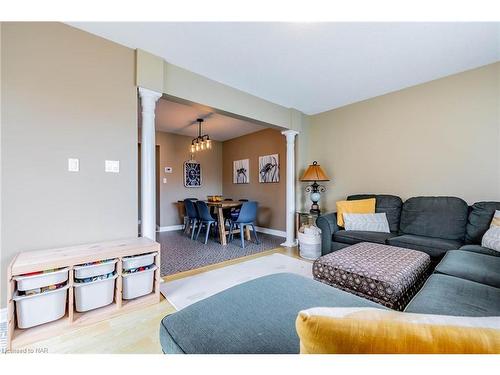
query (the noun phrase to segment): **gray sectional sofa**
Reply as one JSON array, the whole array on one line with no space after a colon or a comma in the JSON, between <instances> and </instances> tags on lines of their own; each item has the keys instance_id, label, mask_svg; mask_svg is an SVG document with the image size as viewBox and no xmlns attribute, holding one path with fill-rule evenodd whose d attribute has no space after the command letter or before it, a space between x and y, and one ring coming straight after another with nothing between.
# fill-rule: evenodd
<instances>
[{"instance_id":1,"label":"gray sectional sofa","mask_svg":"<svg viewBox=\"0 0 500 375\"><path fill-rule=\"evenodd\" d=\"M299 353L299 339L295 329L295 321L299 311L314 307L373 307L383 309L387 308L374 302L317 281L293 274L282 273L263 277L238 285L198 302L164 318L160 325L160 341L164 354L290 354ZM458 250L448 252L422 288L406 307L404 312L462 316L500 316L500 257Z\"/></svg>"},{"instance_id":2,"label":"gray sectional sofa","mask_svg":"<svg viewBox=\"0 0 500 375\"><path fill-rule=\"evenodd\" d=\"M361 231L346 231L337 225L337 217L335 212L320 216L317 220L317 225L322 231L322 251L323 255L359 242L374 242L423 251L429 254L435 262L439 261L448 250L458 249L491 255L500 255L499 253L481 246L481 239L491 223L495 210L500 210L500 202L478 202L469 207L464 200L454 197L414 197L403 202L398 196L388 195L365 194L348 196L346 200L353 200L371 198L376 198L376 213L386 213L391 233L384 233Z\"/></svg>"},{"instance_id":3,"label":"gray sectional sofa","mask_svg":"<svg viewBox=\"0 0 500 375\"><path fill-rule=\"evenodd\" d=\"M360 241L386 243L426 251L436 259L442 258L423 286L405 308L405 312L460 316L500 316L500 257L494 251L482 248L480 241L492 218L495 209L500 209L500 202L480 202L468 207L460 198L438 197L412 198L404 203L397 196L378 195L376 211L387 213L392 233L382 235L371 232L347 233L337 226L335 214L321 216L317 223L323 228L324 254ZM295 329L295 320L300 310L315 307L376 307L386 310L384 306L314 280L293 274L282 273L263 277L235 286L165 317L160 323L160 342L164 353L276 353L299 353L299 339ZM348 197L354 200L365 196L359 195Z\"/></svg>"}]
</instances>

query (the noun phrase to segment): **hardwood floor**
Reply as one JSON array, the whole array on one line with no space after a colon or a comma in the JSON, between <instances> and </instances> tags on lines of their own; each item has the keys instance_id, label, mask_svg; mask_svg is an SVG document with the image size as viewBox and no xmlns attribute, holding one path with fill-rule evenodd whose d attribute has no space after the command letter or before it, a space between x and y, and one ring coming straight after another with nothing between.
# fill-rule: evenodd
<instances>
[{"instance_id":1,"label":"hardwood floor","mask_svg":"<svg viewBox=\"0 0 500 375\"><path fill-rule=\"evenodd\" d=\"M160 354L161 350L159 339L159 327L161 319L166 315L176 311L174 307L163 297L159 304L151 306L112 318L65 334L41 341L25 347L27 349L46 350L50 353L96 353L111 354L115 353ZM231 260L197 269L184 272L162 278L166 281L173 280L201 273L275 253L281 253L299 259L297 248L279 248L237 259Z\"/></svg>"}]
</instances>

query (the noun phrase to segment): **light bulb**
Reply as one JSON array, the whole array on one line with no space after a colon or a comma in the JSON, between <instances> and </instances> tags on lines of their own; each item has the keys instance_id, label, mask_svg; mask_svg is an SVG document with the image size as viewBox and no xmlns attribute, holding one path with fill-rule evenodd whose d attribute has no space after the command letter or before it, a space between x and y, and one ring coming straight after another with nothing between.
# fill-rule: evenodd
<instances>
[{"instance_id":1,"label":"light bulb","mask_svg":"<svg viewBox=\"0 0 500 375\"><path fill-rule=\"evenodd\" d=\"M199 144L197 141L196 146L196 151L199 151Z\"/></svg>"},{"instance_id":2,"label":"light bulb","mask_svg":"<svg viewBox=\"0 0 500 375\"><path fill-rule=\"evenodd\" d=\"M195 151L195 147L193 143L191 146L191 153L194 153Z\"/></svg>"},{"instance_id":3,"label":"light bulb","mask_svg":"<svg viewBox=\"0 0 500 375\"><path fill-rule=\"evenodd\" d=\"M201 144L201 150L204 150L205 148L205 141L202 141Z\"/></svg>"},{"instance_id":4,"label":"light bulb","mask_svg":"<svg viewBox=\"0 0 500 375\"><path fill-rule=\"evenodd\" d=\"M212 144L210 139L208 139L207 142L207 149L211 149L212 148Z\"/></svg>"}]
</instances>

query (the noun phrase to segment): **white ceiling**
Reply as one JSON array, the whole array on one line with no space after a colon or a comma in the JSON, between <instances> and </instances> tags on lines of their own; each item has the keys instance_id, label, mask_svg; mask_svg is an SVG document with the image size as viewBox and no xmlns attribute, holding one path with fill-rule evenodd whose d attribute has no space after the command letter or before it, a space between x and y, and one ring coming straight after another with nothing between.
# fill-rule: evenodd
<instances>
[{"instance_id":1,"label":"white ceiling","mask_svg":"<svg viewBox=\"0 0 500 375\"><path fill-rule=\"evenodd\" d=\"M260 125L215 113L209 109L205 109L161 99L157 104L156 121L156 130L160 131L174 133L194 137L198 136L198 127L197 118L204 118L202 129L204 134L208 134L212 140L223 141L265 129L265 127Z\"/></svg>"},{"instance_id":2,"label":"white ceiling","mask_svg":"<svg viewBox=\"0 0 500 375\"><path fill-rule=\"evenodd\" d=\"M498 61L500 57L500 23L227 23L217 22L189 23L79 22L71 25L133 48L140 48L162 57L167 61L212 79L286 107L292 107L308 114L317 113Z\"/></svg>"}]
</instances>

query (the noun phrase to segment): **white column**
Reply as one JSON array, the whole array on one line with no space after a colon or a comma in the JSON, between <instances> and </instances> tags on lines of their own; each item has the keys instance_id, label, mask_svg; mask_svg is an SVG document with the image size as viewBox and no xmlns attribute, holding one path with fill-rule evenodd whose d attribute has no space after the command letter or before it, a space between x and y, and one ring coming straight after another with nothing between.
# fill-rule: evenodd
<instances>
[{"instance_id":1,"label":"white column","mask_svg":"<svg viewBox=\"0 0 500 375\"><path fill-rule=\"evenodd\" d=\"M142 113L141 150L141 236L156 240L156 193L155 188L156 184L155 177L155 115L156 102L163 94L143 88L139 88L139 94L141 99Z\"/></svg>"},{"instance_id":2,"label":"white column","mask_svg":"<svg viewBox=\"0 0 500 375\"><path fill-rule=\"evenodd\" d=\"M286 136L287 144L286 173L286 242L282 243L281 246L291 247L296 245L294 222L295 216L295 137L299 132L292 130L286 130L281 133Z\"/></svg>"}]
</instances>

